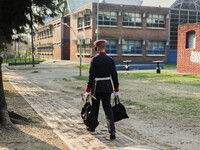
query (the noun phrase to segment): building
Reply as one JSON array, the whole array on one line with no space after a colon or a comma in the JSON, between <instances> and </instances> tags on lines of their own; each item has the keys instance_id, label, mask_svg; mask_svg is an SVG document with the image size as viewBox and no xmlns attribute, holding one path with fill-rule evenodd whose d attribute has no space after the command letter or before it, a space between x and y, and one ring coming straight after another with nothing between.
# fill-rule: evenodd
<instances>
[{"instance_id":1,"label":"building","mask_svg":"<svg viewBox=\"0 0 200 150\"><path fill-rule=\"evenodd\" d=\"M200 22L200 8L199 10L200 4L200 0L169 0L165 1L161 0L139 0L135 1L125 0L121 1L103 0L98 2L100 3L98 4L102 5L102 3L112 3L120 5L132 5L145 7L160 8L160 9L165 8L163 9L168 8L169 10L168 15L169 13L168 24L168 38L167 43L168 47L167 52L165 55L167 55L167 62L170 63L176 63L177 61L177 41L178 33L177 35L178 29L178 25L183 24L195 23ZM86 5L86 3L92 2L94 3L98 1L94 0L85 0L76 5L76 3L72 0L68 0L69 6L70 9L71 7L71 12L74 12L78 10L82 5L82 7Z\"/></svg>"},{"instance_id":2,"label":"building","mask_svg":"<svg viewBox=\"0 0 200 150\"><path fill-rule=\"evenodd\" d=\"M57 18L53 18L47 22L46 21L44 25L38 25L38 29L35 33L34 39L35 53L36 56L41 56L41 57L58 59L65 60L69 60L70 58L70 28L66 25L64 24L69 24L69 17L63 17L65 18L59 17Z\"/></svg>"},{"instance_id":3,"label":"building","mask_svg":"<svg viewBox=\"0 0 200 150\"><path fill-rule=\"evenodd\" d=\"M90 61L91 57L95 55L95 51L92 43L97 39L103 38L108 40L107 53L113 57L117 61L130 60L134 62L151 62L155 60L162 60L168 63L177 63L177 48L178 26L182 24L196 23L200 22L200 0L166 0L168 1L160 0L119 0L66 0L68 13L66 14L70 19L70 23L68 19L68 25L70 24L70 33L62 31L62 23L59 30L53 30L55 36L61 34L62 38L56 41L50 37L48 42L46 39L40 39L36 42L36 51L39 50L40 55L60 59L80 60L80 48L84 61ZM70 40L70 48L64 48L55 43L60 43L63 41L69 47L68 43ZM82 32L85 36L84 40L81 41L76 38ZM38 33L42 33L41 27L40 25ZM55 22L50 22L48 23L54 26ZM45 43L49 46L45 49ZM62 21L58 19L57 24ZM53 49L51 44L48 43L53 43ZM57 31L62 33L56 33ZM40 44L44 45L39 46Z\"/></svg>"},{"instance_id":4,"label":"building","mask_svg":"<svg viewBox=\"0 0 200 150\"><path fill-rule=\"evenodd\" d=\"M169 13L169 8L151 7L136 5L132 5L112 4L104 2L100 3L97 7L98 3L91 3L84 6L72 12L70 18L70 25L72 29L70 33L70 46L71 50L70 57L71 60L80 60L80 46L81 48L83 57L82 57L84 61L90 61L91 57L95 55L93 43L96 39L105 39L108 41L106 50L107 54L113 57L115 61L122 62L120 61L130 60L134 62L150 62L158 60L162 60L167 62L168 55L168 35ZM84 34L85 38L81 46L80 40L77 39L77 35L81 33ZM96 24L98 19L98 25Z\"/></svg>"},{"instance_id":5,"label":"building","mask_svg":"<svg viewBox=\"0 0 200 150\"><path fill-rule=\"evenodd\" d=\"M180 25L178 29L178 52L177 67L177 71L181 73L185 73L198 74L200 75L200 35L200 23L192 23L194 24L190 24Z\"/></svg>"}]
</instances>

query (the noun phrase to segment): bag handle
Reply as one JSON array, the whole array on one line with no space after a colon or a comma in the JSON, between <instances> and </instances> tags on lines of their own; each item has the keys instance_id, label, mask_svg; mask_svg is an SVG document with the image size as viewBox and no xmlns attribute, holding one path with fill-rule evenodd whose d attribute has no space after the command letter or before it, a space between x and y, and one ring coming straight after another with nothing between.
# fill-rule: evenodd
<instances>
[{"instance_id":1,"label":"bag handle","mask_svg":"<svg viewBox=\"0 0 200 150\"><path fill-rule=\"evenodd\" d=\"M119 96L118 95L114 97L114 101L115 105L119 103L120 103Z\"/></svg>"}]
</instances>

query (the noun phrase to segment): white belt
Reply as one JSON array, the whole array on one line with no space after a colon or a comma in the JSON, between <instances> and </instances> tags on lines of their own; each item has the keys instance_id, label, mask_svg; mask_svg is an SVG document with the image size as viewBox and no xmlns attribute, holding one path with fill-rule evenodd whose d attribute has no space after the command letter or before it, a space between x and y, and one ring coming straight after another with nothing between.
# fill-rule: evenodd
<instances>
[{"instance_id":1,"label":"white belt","mask_svg":"<svg viewBox=\"0 0 200 150\"><path fill-rule=\"evenodd\" d=\"M109 80L110 80L110 77L105 77L101 78L95 78L95 82L96 81Z\"/></svg>"}]
</instances>

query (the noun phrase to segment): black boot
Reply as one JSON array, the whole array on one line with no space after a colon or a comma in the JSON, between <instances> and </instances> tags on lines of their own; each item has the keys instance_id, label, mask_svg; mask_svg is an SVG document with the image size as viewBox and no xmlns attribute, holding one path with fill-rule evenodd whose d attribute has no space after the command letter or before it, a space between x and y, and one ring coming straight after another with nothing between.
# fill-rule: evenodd
<instances>
[{"instance_id":1,"label":"black boot","mask_svg":"<svg viewBox=\"0 0 200 150\"><path fill-rule=\"evenodd\" d=\"M110 140L114 140L116 138L115 133L116 132L111 132L110 135Z\"/></svg>"},{"instance_id":2,"label":"black boot","mask_svg":"<svg viewBox=\"0 0 200 150\"><path fill-rule=\"evenodd\" d=\"M91 132L95 132L95 129L93 128L87 127L86 129Z\"/></svg>"}]
</instances>

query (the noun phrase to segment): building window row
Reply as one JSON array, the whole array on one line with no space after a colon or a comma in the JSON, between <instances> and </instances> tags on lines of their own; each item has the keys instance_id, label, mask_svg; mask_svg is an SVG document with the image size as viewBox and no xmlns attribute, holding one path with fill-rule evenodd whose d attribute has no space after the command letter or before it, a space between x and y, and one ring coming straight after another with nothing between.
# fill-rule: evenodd
<instances>
[{"instance_id":1,"label":"building window row","mask_svg":"<svg viewBox=\"0 0 200 150\"><path fill-rule=\"evenodd\" d=\"M125 12L124 11L123 16L122 26L127 27L142 27L142 25L143 13L135 12ZM104 26L117 26L118 24L118 12L116 11L106 11L100 10L99 13L98 24ZM162 14L155 14L151 13L147 15L147 27L158 28L165 28L166 20L166 15ZM82 15L78 17L77 24L77 28L82 30L83 26L88 27L91 25L91 15L87 15L83 16ZM85 25L84 23L85 21Z\"/></svg>"},{"instance_id":2,"label":"building window row","mask_svg":"<svg viewBox=\"0 0 200 150\"><path fill-rule=\"evenodd\" d=\"M124 39L123 41L122 39L122 44L120 44L122 48L122 55L127 56L142 56L143 54L143 40L138 40ZM145 41L146 49L146 56L165 56L166 42L167 41L147 41L146 43ZM105 39L107 40L106 47L106 53L109 55L116 55L118 54L119 46L119 40L117 39ZM90 51L91 47L90 43L88 43L84 42L82 45L82 51L81 53L84 55L90 55ZM80 53L80 43L77 43L77 54L79 55Z\"/></svg>"},{"instance_id":3,"label":"building window row","mask_svg":"<svg viewBox=\"0 0 200 150\"><path fill-rule=\"evenodd\" d=\"M142 25L143 13L135 12L125 12L124 11L123 16L122 26L127 27L142 27ZM117 26L118 24L118 12L116 11L101 11L103 10L99 11L99 19L98 24L104 26ZM147 18L147 27L160 28L165 28L166 20L166 15L162 14L158 14L150 13L146 16Z\"/></svg>"},{"instance_id":4,"label":"building window row","mask_svg":"<svg viewBox=\"0 0 200 150\"><path fill-rule=\"evenodd\" d=\"M122 43L122 54L131 54L138 55L142 55L142 51L143 49L142 45L142 41L138 40L125 40L123 45Z\"/></svg>"},{"instance_id":5,"label":"building window row","mask_svg":"<svg viewBox=\"0 0 200 150\"><path fill-rule=\"evenodd\" d=\"M53 55L53 48L47 47L42 47L38 48L38 52L37 50L38 55Z\"/></svg>"},{"instance_id":6,"label":"building window row","mask_svg":"<svg viewBox=\"0 0 200 150\"><path fill-rule=\"evenodd\" d=\"M37 39L39 40L52 37L53 35L53 28L49 28L49 29L44 30L37 33Z\"/></svg>"},{"instance_id":7,"label":"building window row","mask_svg":"<svg viewBox=\"0 0 200 150\"><path fill-rule=\"evenodd\" d=\"M122 47L122 55L126 56L127 55L142 56L143 54L143 40L123 40L121 45ZM149 56L165 56L166 42L167 41L149 41L147 42L146 43L146 55ZM107 41L106 47L107 45L106 53L112 55L117 55L118 53L118 39L106 39Z\"/></svg>"}]
</instances>

